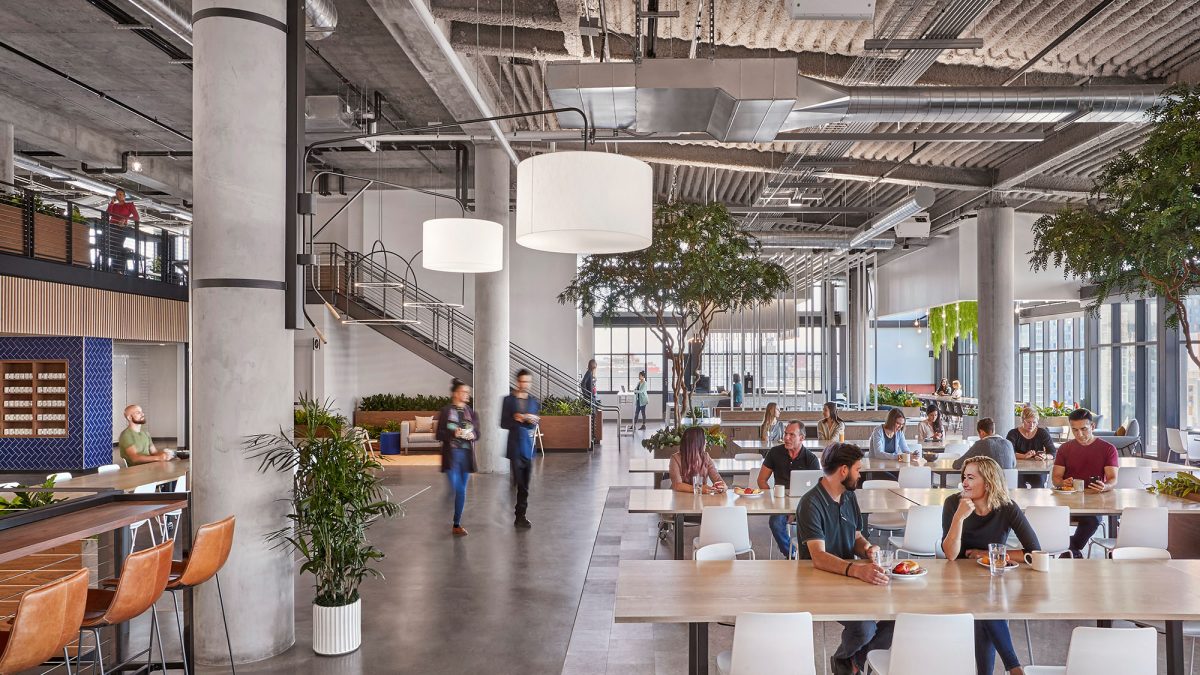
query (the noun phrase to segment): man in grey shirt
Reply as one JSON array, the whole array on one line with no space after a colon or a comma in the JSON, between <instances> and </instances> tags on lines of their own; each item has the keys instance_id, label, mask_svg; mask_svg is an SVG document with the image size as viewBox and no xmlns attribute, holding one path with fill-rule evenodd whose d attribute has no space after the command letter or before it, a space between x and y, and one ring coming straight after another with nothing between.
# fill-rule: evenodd
<instances>
[{"instance_id":1,"label":"man in grey shirt","mask_svg":"<svg viewBox=\"0 0 1200 675\"><path fill-rule=\"evenodd\" d=\"M977 429L980 439L963 455L954 461L953 469L961 469L965 461L969 458L977 456L986 456L995 460L1002 469L1016 469L1015 451L1012 443L1003 437L996 435L994 423L991 418L980 418L977 423Z\"/></svg>"}]
</instances>

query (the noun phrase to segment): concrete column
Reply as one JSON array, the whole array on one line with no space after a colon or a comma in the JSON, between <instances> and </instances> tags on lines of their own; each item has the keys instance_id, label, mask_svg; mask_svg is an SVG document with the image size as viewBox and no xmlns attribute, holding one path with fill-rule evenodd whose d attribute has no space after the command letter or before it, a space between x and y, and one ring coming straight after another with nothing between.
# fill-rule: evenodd
<instances>
[{"instance_id":1,"label":"concrete column","mask_svg":"<svg viewBox=\"0 0 1200 675\"><path fill-rule=\"evenodd\" d=\"M475 275L475 319L473 380L474 408L479 416L481 439L476 448L477 468L481 473L508 472L508 462L504 459L507 435L499 426L502 398L510 392L509 346L510 342L510 254L514 235L509 216L511 165L509 158L498 144L476 144L475 183L475 216L497 222L505 227L504 268L498 272Z\"/></svg>"},{"instance_id":2,"label":"concrete column","mask_svg":"<svg viewBox=\"0 0 1200 675\"><path fill-rule=\"evenodd\" d=\"M1015 397L1014 319L1014 209L1002 204L990 204L978 210L977 264L978 286L978 357L980 417L992 417L1000 430L1012 422Z\"/></svg>"},{"instance_id":3,"label":"concrete column","mask_svg":"<svg viewBox=\"0 0 1200 675\"><path fill-rule=\"evenodd\" d=\"M193 97L195 222L192 230L191 341L193 515L196 526L233 514L237 519L233 550L220 576L235 661L256 661L281 653L294 643L294 555L266 541L267 533L286 526L291 476L276 472L259 473L258 463L245 455L243 445L248 436L290 430L293 389L293 334L284 328L284 256L285 210L296 202L285 195L285 50L286 0L195 0ZM227 662L224 630L214 584L204 584L196 590L195 632L196 660L208 666Z\"/></svg>"},{"instance_id":4,"label":"concrete column","mask_svg":"<svg viewBox=\"0 0 1200 675\"><path fill-rule=\"evenodd\" d=\"M7 122L0 122L0 180L9 183L13 183L15 174L14 172L15 168L13 159L14 151L14 128L12 124Z\"/></svg>"},{"instance_id":5,"label":"concrete column","mask_svg":"<svg viewBox=\"0 0 1200 675\"><path fill-rule=\"evenodd\" d=\"M847 319L848 351L846 356L848 377L847 386L848 400L853 403L864 403L867 396L867 363L866 346L868 342L870 326L867 317L865 298L864 275L860 274L857 268L852 268L849 273L848 282L848 315Z\"/></svg>"}]
</instances>

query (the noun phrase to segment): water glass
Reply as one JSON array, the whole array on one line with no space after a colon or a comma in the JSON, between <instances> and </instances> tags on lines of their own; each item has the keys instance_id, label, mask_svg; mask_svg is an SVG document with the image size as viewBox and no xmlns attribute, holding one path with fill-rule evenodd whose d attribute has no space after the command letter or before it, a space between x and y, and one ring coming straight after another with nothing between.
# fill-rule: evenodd
<instances>
[{"instance_id":1,"label":"water glass","mask_svg":"<svg viewBox=\"0 0 1200 675\"><path fill-rule=\"evenodd\" d=\"M702 494L705 481L703 477L699 476L693 476L692 481L693 491L696 496Z\"/></svg>"},{"instance_id":2,"label":"water glass","mask_svg":"<svg viewBox=\"0 0 1200 675\"><path fill-rule=\"evenodd\" d=\"M895 559L895 554L893 550L882 548L878 548L873 551L872 559L874 563L890 573Z\"/></svg>"},{"instance_id":3,"label":"water glass","mask_svg":"<svg viewBox=\"0 0 1200 675\"><path fill-rule=\"evenodd\" d=\"M988 544L989 569L991 576L1000 576L1006 571L1007 559L1007 548L1005 544Z\"/></svg>"}]
</instances>

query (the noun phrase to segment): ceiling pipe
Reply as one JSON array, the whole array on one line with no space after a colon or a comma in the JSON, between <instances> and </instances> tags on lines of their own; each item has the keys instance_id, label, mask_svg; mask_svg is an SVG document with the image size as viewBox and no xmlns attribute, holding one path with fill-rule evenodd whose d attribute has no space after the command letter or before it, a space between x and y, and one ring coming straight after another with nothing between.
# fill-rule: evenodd
<instances>
[{"instance_id":1,"label":"ceiling pipe","mask_svg":"<svg viewBox=\"0 0 1200 675\"><path fill-rule=\"evenodd\" d=\"M851 237L836 237L825 234L797 234L795 235L783 235L757 236L763 249L806 249L810 250L823 249L849 250L853 248L858 249L889 250L895 246L895 240L891 238L874 238L855 243Z\"/></svg>"},{"instance_id":2,"label":"ceiling pipe","mask_svg":"<svg viewBox=\"0 0 1200 675\"><path fill-rule=\"evenodd\" d=\"M935 200L935 193L933 189L922 186L915 189L911 195L898 202L886 211L867 223L866 228L851 239L851 247L857 247L869 240L873 239L913 215L927 209L932 206Z\"/></svg>"},{"instance_id":3,"label":"ceiling pipe","mask_svg":"<svg viewBox=\"0 0 1200 675\"><path fill-rule=\"evenodd\" d=\"M193 32L191 14L176 7L164 0L128 0L130 4L148 16L155 22L190 46L194 43L192 37ZM337 10L332 0L305 0L306 28L306 39L312 41L324 39L333 34L338 22Z\"/></svg>"}]
</instances>

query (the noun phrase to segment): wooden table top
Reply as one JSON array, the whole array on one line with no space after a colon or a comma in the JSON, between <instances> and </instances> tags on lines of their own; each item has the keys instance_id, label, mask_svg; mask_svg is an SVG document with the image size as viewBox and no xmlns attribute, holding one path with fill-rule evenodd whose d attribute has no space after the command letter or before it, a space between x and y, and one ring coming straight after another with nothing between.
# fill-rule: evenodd
<instances>
[{"instance_id":1,"label":"wooden table top","mask_svg":"<svg viewBox=\"0 0 1200 675\"><path fill-rule=\"evenodd\" d=\"M1104 559L1052 560L1049 573L1035 572L1025 564L996 579L974 561L923 560L919 563L930 571L923 578L894 580L888 586L873 586L855 579L817 570L808 561L768 561L698 562L687 560L623 561L619 564L614 619L622 623L677 623L730 621L743 612L811 612L815 621L893 619L900 612L927 613L972 613L977 619L1148 620L1200 620L1200 560L1148 561L1117 561Z\"/></svg>"},{"instance_id":2,"label":"wooden table top","mask_svg":"<svg viewBox=\"0 0 1200 675\"><path fill-rule=\"evenodd\" d=\"M1009 491L1022 510L1031 506L1068 506L1073 515L1116 515L1128 507L1163 507L1173 514L1200 514L1200 503L1176 497L1148 492L1142 489L1122 489L1099 493L1076 492L1067 494L1059 493L1047 488L1017 488ZM919 489L903 488L891 490L908 500L920 505L940 505L958 489L940 488Z\"/></svg>"},{"instance_id":3,"label":"wooden table top","mask_svg":"<svg viewBox=\"0 0 1200 675\"><path fill-rule=\"evenodd\" d=\"M143 485L157 485L175 481L187 474L190 469L190 460L175 459L167 462L157 462L137 465L110 472L77 477L61 484L62 487L81 488L103 488L130 492Z\"/></svg>"},{"instance_id":4,"label":"wooden table top","mask_svg":"<svg viewBox=\"0 0 1200 675\"><path fill-rule=\"evenodd\" d=\"M148 499L134 501L110 502L0 531L0 563L5 563L94 535L114 530L148 518L152 518L173 511L187 508L187 500L164 495L160 499L147 494Z\"/></svg>"},{"instance_id":5,"label":"wooden table top","mask_svg":"<svg viewBox=\"0 0 1200 675\"><path fill-rule=\"evenodd\" d=\"M700 515L704 506L745 506L749 515L768 515L795 514L802 497L786 497L779 500L770 493L763 493L761 497L739 497L730 490L723 494L703 495L658 489L647 489L630 490L628 509L630 513L652 513L664 515ZM887 489L861 489L855 492L862 513L907 511L915 503Z\"/></svg>"}]
</instances>

